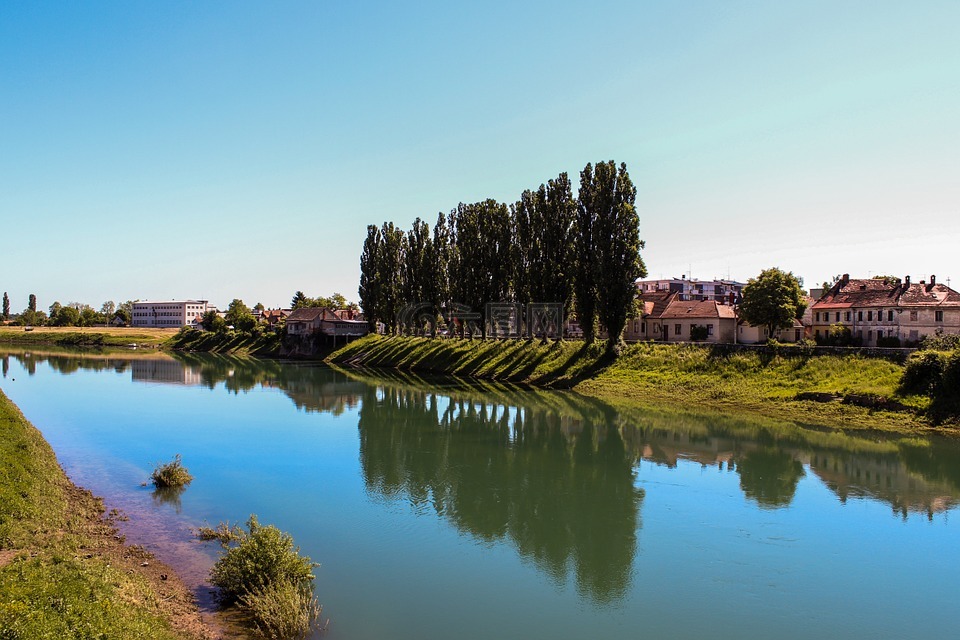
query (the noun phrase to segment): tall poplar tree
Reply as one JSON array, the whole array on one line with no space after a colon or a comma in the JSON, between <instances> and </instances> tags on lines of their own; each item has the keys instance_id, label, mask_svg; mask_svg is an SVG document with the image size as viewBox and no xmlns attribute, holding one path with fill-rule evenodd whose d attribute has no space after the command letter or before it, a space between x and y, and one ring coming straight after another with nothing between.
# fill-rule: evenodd
<instances>
[{"instance_id":1,"label":"tall poplar tree","mask_svg":"<svg viewBox=\"0 0 960 640\"><path fill-rule=\"evenodd\" d=\"M7 292L4 292L2 300L2 319L5 321L9 319L10 315L10 301Z\"/></svg>"},{"instance_id":2,"label":"tall poplar tree","mask_svg":"<svg viewBox=\"0 0 960 640\"><path fill-rule=\"evenodd\" d=\"M623 163L619 167L612 161L597 164L593 171L589 163L581 175L580 198L578 219L589 221L592 245L592 271L595 275L595 295L597 317L608 333L608 350L612 352L618 348L627 318L635 314L636 280L646 275L646 268L639 254L643 244L639 237L639 220L635 206L636 190Z\"/></svg>"},{"instance_id":3,"label":"tall poplar tree","mask_svg":"<svg viewBox=\"0 0 960 640\"><path fill-rule=\"evenodd\" d=\"M381 250L377 253L378 261L377 271L381 286L381 319L385 324L389 333L395 333L398 327L398 317L406 302L403 297L404 263L404 255L405 235L402 229L396 226L391 222L385 222L381 229Z\"/></svg>"},{"instance_id":4,"label":"tall poplar tree","mask_svg":"<svg viewBox=\"0 0 960 640\"><path fill-rule=\"evenodd\" d=\"M37 301L35 294L30 293L28 300L28 310L36 313Z\"/></svg>"},{"instance_id":5,"label":"tall poplar tree","mask_svg":"<svg viewBox=\"0 0 960 640\"><path fill-rule=\"evenodd\" d=\"M589 162L580 174L581 184L577 204L577 211L574 223L573 243L575 256L573 286L575 298L575 309L578 323L583 332L585 342L591 343L595 340L597 307L597 281L599 270L595 244L595 225L598 206L594 203L595 193L589 185L593 185L593 168Z\"/></svg>"},{"instance_id":6,"label":"tall poplar tree","mask_svg":"<svg viewBox=\"0 0 960 640\"><path fill-rule=\"evenodd\" d=\"M360 267L361 271L358 292L360 304L371 332L376 332L377 321L382 321L382 284L378 271L379 257L382 241L379 228L375 225L368 225L360 261Z\"/></svg>"}]
</instances>

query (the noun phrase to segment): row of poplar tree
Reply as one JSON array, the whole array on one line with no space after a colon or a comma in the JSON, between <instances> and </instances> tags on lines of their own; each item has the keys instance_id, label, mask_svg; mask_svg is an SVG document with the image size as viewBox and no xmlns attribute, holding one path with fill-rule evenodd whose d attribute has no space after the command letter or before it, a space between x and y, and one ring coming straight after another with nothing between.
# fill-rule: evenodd
<instances>
[{"instance_id":1,"label":"row of poplar tree","mask_svg":"<svg viewBox=\"0 0 960 640\"><path fill-rule=\"evenodd\" d=\"M368 226L361 259L359 300L369 324L383 323L388 333L414 330L405 324L405 310L416 304L439 318L454 305L484 314L487 302L560 303L575 315L588 343L594 340L599 324L607 330L611 349L618 343L627 319L635 314L636 280L647 275L640 253L639 220L635 207L636 189L623 163L618 166L612 161L586 165L581 173L578 195L575 200L569 176L563 173L534 190L525 190L516 203L509 205L490 199L471 204L460 204L448 214L439 213L434 229L418 217L408 232L389 222ZM485 335L486 318L480 324Z\"/></svg>"}]
</instances>

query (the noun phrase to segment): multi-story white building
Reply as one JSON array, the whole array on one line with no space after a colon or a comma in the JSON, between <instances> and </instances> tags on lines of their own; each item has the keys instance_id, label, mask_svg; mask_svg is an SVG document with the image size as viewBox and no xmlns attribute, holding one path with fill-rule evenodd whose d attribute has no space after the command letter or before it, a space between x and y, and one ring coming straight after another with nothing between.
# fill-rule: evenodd
<instances>
[{"instance_id":1,"label":"multi-story white building","mask_svg":"<svg viewBox=\"0 0 960 640\"><path fill-rule=\"evenodd\" d=\"M145 301L133 303L132 318L131 325L136 327L173 328L197 325L205 312L213 307L204 300L185 300L183 301Z\"/></svg>"},{"instance_id":2,"label":"multi-story white building","mask_svg":"<svg viewBox=\"0 0 960 640\"><path fill-rule=\"evenodd\" d=\"M730 305L737 304L744 284L733 280L718 280L702 281L698 279L688 279L684 275L679 279L639 280L635 283L641 294L666 291L680 294L679 299L686 301L697 301L708 300Z\"/></svg>"}]
</instances>

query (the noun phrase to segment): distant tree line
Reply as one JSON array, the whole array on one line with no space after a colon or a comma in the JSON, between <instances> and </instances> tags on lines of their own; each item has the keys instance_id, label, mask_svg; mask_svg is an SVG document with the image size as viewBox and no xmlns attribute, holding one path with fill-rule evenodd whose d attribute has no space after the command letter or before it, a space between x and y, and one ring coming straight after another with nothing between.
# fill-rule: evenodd
<instances>
[{"instance_id":1,"label":"distant tree line","mask_svg":"<svg viewBox=\"0 0 960 640\"><path fill-rule=\"evenodd\" d=\"M580 174L579 194L575 200L567 172L533 190L524 190L517 202L509 205L489 199L471 204L461 203L448 214L439 213L433 229L418 217L407 232L390 222L368 226L360 261L360 305L372 329L381 322L389 333L416 331L405 311L418 304L419 314L440 318L452 308L462 308L481 315L480 332L486 337L486 303L560 303L565 311L574 313L588 343L594 341L599 325L607 330L611 350L618 345L627 319L636 315L636 280L647 275L640 253L639 220L635 207L636 189L624 165L610 161L586 166Z\"/></svg>"},{"instance_id":2,"label":"distant tree line","mask_svg":"<svg viewBox=\"0 0 960 640\"><path fill-rule=\"evenodd\" d=\"M118 321L123 324L129 324L132 317L133 300L118 304L111 300L104 302L98 310L88 304L77 302L70 302L64 305L57 301L50 305L48 313L37 309L37 299L35 294L29 294L27 307L18 314L11 314L9 295L4 291L0 320L9 321L22 326L40 326L85 327L108 324Z\"/></svg>"}]
</instances>

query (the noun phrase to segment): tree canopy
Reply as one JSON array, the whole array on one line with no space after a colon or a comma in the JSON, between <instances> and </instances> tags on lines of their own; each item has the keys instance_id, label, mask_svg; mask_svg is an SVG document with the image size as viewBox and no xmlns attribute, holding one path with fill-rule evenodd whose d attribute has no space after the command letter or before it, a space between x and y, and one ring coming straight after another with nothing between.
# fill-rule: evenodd
<instances>
[{"instance_id":1,"label":"tree canopy","mask_svg":"<svg viewBox=\"0 0 960 640\"><path fill-rule=\"evenodd\" d=\"M806 308L806 301L802 292L800 280L790 272L785 272L778 268L770 268L763 271L755 278L751 278L743 288L740 309L741 317L751 325L767 327L770 336L774 335L776 330L792 327L794 320L802 316Z\"/></svg>"}]
</instances>

